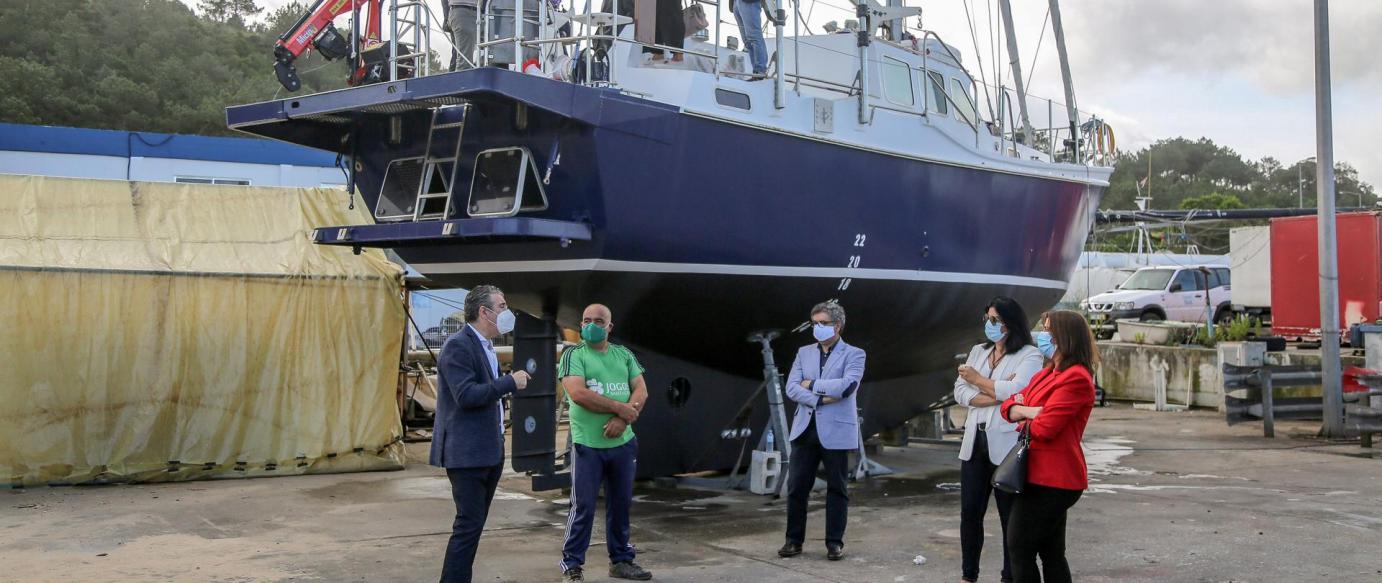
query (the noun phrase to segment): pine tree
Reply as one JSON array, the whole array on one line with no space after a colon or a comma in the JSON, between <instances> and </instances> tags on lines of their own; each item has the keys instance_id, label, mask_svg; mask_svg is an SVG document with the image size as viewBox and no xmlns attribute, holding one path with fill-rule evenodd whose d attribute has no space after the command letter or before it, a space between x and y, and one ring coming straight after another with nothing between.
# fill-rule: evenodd
<instances>
[{"instance_id":1,"label":"pine tree","mask_svg":"<svg viewBox=\"0 0 1382 583\"><path fill-rule=\"evenodd\" d=\"M244 27L249 19L263 11L262 7L258 6L255 0L199 0L198 7L204 17L216 22L233 24Z\"/></svg>"}]
</instances>

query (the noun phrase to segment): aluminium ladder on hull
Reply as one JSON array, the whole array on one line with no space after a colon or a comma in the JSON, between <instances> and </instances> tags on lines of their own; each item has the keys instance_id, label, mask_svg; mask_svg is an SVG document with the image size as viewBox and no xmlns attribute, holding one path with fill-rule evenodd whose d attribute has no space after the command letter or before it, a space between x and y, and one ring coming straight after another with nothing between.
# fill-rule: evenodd
<instances>
[{"instance_id":1,"label":"aluminium ladder on hull","mask_svg":"<svg viewBox=\"0 0 1382 583\"><path fill-rule=\"evenodd\" d=\"M470 105L469 103L433 108L424 154L424 162L414 207L414 221L449 218L452 212L451 198ZM444 140L438 140L438 132L451 131L455 131L454 146L449 152L435 152L439 141L444 144Z\"/></svg>"}]
</instances>

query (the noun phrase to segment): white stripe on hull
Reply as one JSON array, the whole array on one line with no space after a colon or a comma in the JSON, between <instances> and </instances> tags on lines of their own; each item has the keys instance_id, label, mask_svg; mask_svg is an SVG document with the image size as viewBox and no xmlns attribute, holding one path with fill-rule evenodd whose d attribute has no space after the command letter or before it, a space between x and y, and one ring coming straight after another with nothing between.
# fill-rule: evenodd
<instances>
[{"instance_id":1,"label":"white stripe on hull","mask_svg":"<svg viewBox=\"0 0 1382 583\"><path fill-rule=\"evenodd\" d=\"M1007 285L1065 290L1069 285L1064 281L1030 277L974 273L913 270L827 267L759 266L716 264L642 262L602 259L572 259L564 260L493 262L412 263L411 267L424 274L461 274L472 273L597 271L684 274L733 275L778 277L847 278L859 280L880 280Z\"/></svg>"}]
</instances>

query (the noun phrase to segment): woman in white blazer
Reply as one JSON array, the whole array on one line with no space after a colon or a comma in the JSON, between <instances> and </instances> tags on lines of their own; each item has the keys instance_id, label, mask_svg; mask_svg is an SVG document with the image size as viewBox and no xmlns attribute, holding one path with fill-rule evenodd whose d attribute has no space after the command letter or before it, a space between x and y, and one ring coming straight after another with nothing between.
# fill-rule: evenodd
<instances>
[{"instance_id":1,"label":"woman in white blazer","mask_svg":"<svg viewBox=\"0 0 1382 583\"><path fill-rule=\"evenodd\" d=\"M1011 581L1006 539L1008 518L1012 503L1012 497L991 487L992 474L1018 440L1017 426L1003 419L997 410L1004 400L1022 390L1043 365L1043 358L1033 343L1028 318L1019 304L1011 298L997 297L988 304L983 321L987 341L973 347L955 382L954 397L959 405L969 407L959 457L961 465L961 517L962 581L973 582L978 580L980 558L984 539L983 523L991 492L996 499L1005 541L1001 581Z\"/></svg>"}]
</instances>

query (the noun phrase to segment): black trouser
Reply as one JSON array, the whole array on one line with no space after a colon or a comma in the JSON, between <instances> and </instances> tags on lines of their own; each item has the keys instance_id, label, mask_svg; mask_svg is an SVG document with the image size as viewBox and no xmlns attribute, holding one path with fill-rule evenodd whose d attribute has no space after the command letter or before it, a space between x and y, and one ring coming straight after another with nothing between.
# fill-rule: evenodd
<instances>
[{"instance_id":1,"label":"black trouser","mask_svg":"<svg viewBox=\"0 0 1382 583\"><path fill-rule=\"evenodd\" d=\"M790 476L788 486L788 515L786 537L787 542L802 544L805 539L807 506L818 468L823 464L827 486L826 511L826 544L842 544L846 526L849 500L847 492L849 466L848 457L850 450L839 450L823 448L818 438L814 418L799 437L792 441L792 451L790 459Z\"/></svg>"},{"instance_id":2,"label":"black trouser","mask_svg":"<svg viewBox=\"0 0 1382 583\"><path fill-rule=\"evenodd\" d=\"M656 0L655 25L654 35L656 44L677 48L682 48L684 44L685 32L685 25L682 4L681 0ZM644 48L644 52L661 52L661 49ZM681 56L679 52L674 56Z\"/></svg>"},{"instance_id":3,"label":"black trouser","mask_svg":"<svg viewBox=\"0 0 1382 583\"><path fill-rule=\"evenodd\" d=\"M444 583L470 583L472 579L472 568L479 541L502 471L502 463L496 466L475 468L447 468L447 475L451 483L453 498L456 508L453 531L448 543L440 581Z\"/></svg>"},{"instance_id":4,"label":"black trouser","mask_svg":"<svg viewBox=\"0 0 1382 583\"><path fill-rule=\"evenodd\" d=\"M1072 507L1082 495L1082 491L1047 487L1028 483L1021 494L1015 495L1008 528L1008 545L1011 552L1011 565L1014 583L1063 583L1072 581L1071 573L1065 557L1065 534L1068 509ZM1037 566L1037 556L1040 556L1042 566L1039 572Z\"/></svg>"},{"instance_id":5,"label":"black trouser","mask_svg":"<svg viewBox=\"0 0 1382 583\"><path fill-rule=\"evenodd\" d=\"M1012 581L1007 540L1008 525L1013 502L1012 496L1000 490L993 490L991 483L996 466L990 461L986 433L983 429L978 429L969 460L961 461L961 523L960 530L962 557L962 578L967 581L977 581L980 570L980 559L984 542L984 520L989 504L990 492L996 498L1003 535L1003 566L1001 574L1001 581Z\"/></svg>"}]
</instances>

